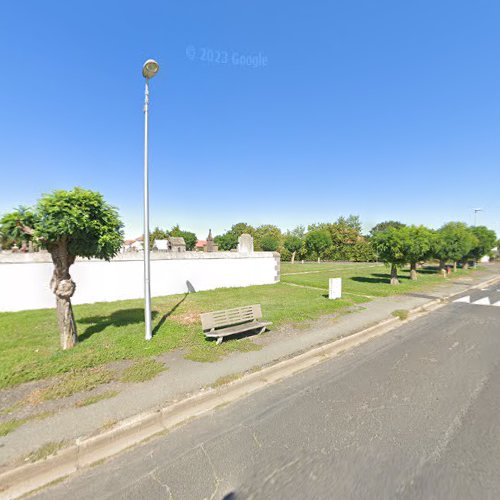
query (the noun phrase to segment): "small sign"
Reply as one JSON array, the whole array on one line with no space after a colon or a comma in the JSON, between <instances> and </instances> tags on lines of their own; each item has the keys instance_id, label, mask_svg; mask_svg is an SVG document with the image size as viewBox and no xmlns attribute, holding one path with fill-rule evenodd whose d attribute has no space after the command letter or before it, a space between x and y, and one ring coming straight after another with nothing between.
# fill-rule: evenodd
<instances>
[{"instance_id":1,"label":"small sign","mask_svg":"<svg viewBox=\"0 0 500 500\"><path fill-rule=\"evenodd\" d=\"M329 281L329 299L336 299L341 298L342 280L341 278L330 278Z\"/></svg>"}]
</instances>

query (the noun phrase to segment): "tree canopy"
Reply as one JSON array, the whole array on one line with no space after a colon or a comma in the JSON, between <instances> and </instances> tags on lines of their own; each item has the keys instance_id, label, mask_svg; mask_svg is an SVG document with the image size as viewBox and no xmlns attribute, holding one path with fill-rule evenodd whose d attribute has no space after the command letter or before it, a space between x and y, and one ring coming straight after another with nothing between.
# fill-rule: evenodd
<instances>
[{"instance_id":1,"label":"tree canopy","mask_svg":"<svg viewBox=\"0 0 500 500\"><path fill-rule=\"evenodd\" d=\"M433 253L435 257L439 259L442 265L450 261L455 264L469 254L472 249L477 245L477 239L465 223L459 222L449 222L441 227L437 232L435 236Z\"/></svg>"},{"instance_id":2,"label":"tree canopy","mask_svg":"<svg viewBox=\"0 0 500 500\"><path fill-rule=\"evenodd\" d=\"M42 196L29 218L25 217L26 211L21 212L15 225L50 252L54 266L50 287L56 296L57 312L61 342L61 347L65 349L73 347L77 341L77 332L71 304L71 298L75 290L75 285L70 276L69 269L77 257L94 258L109 260L119 252L123 239L122 223L115 208L107 204L100 193L76 187L70 191L58 190Z\"/></svg>"}]
</instances>

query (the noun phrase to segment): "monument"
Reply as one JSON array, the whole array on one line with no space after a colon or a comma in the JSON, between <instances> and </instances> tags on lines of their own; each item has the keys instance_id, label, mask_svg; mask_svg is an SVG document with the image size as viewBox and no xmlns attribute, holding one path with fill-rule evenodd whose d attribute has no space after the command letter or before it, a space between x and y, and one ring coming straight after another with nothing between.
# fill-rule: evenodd
<instances>
[{"instance_id":1,"label":"monument","mask_svg":"<svg viewBox=\"0 0 500 500\"><path fill-rule=\"evenodd\" d=\"M208 252L216 252L218 251L218 247L214 242L212 234L211 229L209 229L209 233L206 242L205 251Z\"/></svg>"},{"instance_id":2,"label":"monument","mask_svg":"<svg viewBox=\"0 0 500 500\"><path fill-rule=\"evenodd\" d=\"M252 254L254 250L253 239L252 235L247 234L243 234L239 237L238 242L238 253L247 254Z\"/></svg>"}]
</instances>

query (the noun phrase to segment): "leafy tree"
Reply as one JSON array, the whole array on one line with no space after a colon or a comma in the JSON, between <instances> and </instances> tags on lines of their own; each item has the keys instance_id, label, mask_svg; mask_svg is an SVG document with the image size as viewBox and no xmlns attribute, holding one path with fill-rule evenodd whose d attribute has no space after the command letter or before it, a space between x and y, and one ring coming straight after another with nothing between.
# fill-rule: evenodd
<instances>
[{"instance_id":1,"label":"leafy tree","mask_svg":"<svg viewBox=\"0 0 500 500\"><path fill-rule=\"evenodd\" d=\"M382 232L391 227L398 229L405 226L406 225L398 221L388 220L390 221L386 221L379 223L372 228L369 235L374 236L377 232Z\"/></svg>"},{"instance_id":2,"label":"leafy tree","mask_svg":"<svg viewBox=\"0 0 500 500\"><path fill-rule=\"evenodd\" d=\"M238 236L231 232L227 232L222 235L218 235L214 237L214 241L217 246L219 250L225 251L229 251L235 249L238 244Z\"/></svg>"},{"instance_id":3,"label":"leafy tree","mask_svg":"<svg viewBox=\"0 0 500 500\"><path fill-rule=\"evenodd\" d=\"M237 248L238 244L238 238L243 234L249 234L253 237L255 237L255 229L250 225L246 223L240 222L232 226L230 230L223 234L215 236L214 241L218 246L219 250L229 251Z\"/></svg>"},{"instance_id":4,"label":"leafy tree","mask_svg":"<svg viewBox=\"0 0 500 500\"><path fill-rule=\"evenodd\" d=\"M308 251L316 255L319 263L324 252L331 246L332 242L331 237L328 231L323 229L318 229L310 231L306 234L305 241L305 245Z\"/></svg>"},{"instance_id":5,"label":"leafy tree","mask_svg":"<svg viewBox=\"0 0 500 500\"><path fill-rule=\"evenodd\" d=\"M186 250L190 251L194 249L198 240L198 239L195 233L189 231L185 231L180 229L179 225L176 225L170 230L169 235L172 237L183 237L186 244Z\"/></svg>"},{"instance_id":6,"label":"leafy tree","mask_svg":"<svg viewBox=\"0 0 500 500\"><path fill-rule=\"evenodd\" d=\"M477 240L476 245L470 250L465 259L464 266L467 267L467 260L470 259L474 261L474 264L484 256L488 254L495 246L497 237L495 231L491 230L484 226L475 226L469 229Z\"/></svg>"},{"instance_id":7,"label":"leafy tree","mask_svg":"<svg viewBox=\"0 0 500 500\"><path fill-rule=\"evenodd\" d=\"M95 258L109 260L119 252L123 240L122 223L115 208L107 204L100 193L76 187L70 191L58 190L42 196L35 209L32 227L23 226L23 231L33 237L50 253L54 264L54 270L50 285L51 289L56 296L57 314L62 349L72 348L78 340L76 326L70 300L75 290L75 284L72 280L69 271L76 257Z\"/></svg>"},{"instance_id":8,"label":"leafy tree","mask_svg":"<svg viewBox=\"0 0 500 500\"><path fill-rule=\"evenodd\" d=\"M303 245L303 239L298 236L290 234L285 237L284 243L284 247L291 253L291 262L294 263L296 254L300 251Z\"/></svg>"},{"instance_id":9,"label":"leafy tree","mask_svg":"<svg viewBox=\"0 0 500 500\"><path fill-rule=\"evenodd\" d=\"M298 237L299 238L302 240L304 239L306 231L305 232L305 228L303 225L299 225L290 231L287 231L286 235L289 236L289 235Z\"/></svg>"},{"instance_id":10,"label":"leafy tree","mask_svg":"<svg viewBox=\"0 0 500 500\"><path fill-rule=\"evenodd\" d=\"M272 234L268 234L264 236L263 237L260 242L260 247L261 247L263 251L270 251L275 252L278 248L280 243L279 239L272 235Z\"/></svg>"},{"instance_id":11,"label":"leafy tree","mask_svg":"<svg viewBox=\"0 0 500 500\"><path fill-rule=\"evenodd\" d=\"M391 285L399 285L398 272L398 268L408 263L408 249L410 246L410 237L408 229L404 227L397 228L389 226L383 231L378 231L373 235L372 242L380 260L391 266Z\"/></svg>"},{"instance_id":12,"label":"leafy tree","mask_svg":"<svg viewBox=\"0 0 500 500\"><path fill-rule=\"evenodd\" d=\"M260 226L255 229L254 238L254 245L257 250L264 250L263 240L265 239L269 241L269 237L277 241L277 249L282 243L283 239L283 235L281 231L277 226L269 224L265 224Z\"/></svg>"},{"instance_id":13,"label":"leafy tree","mask_svg":"<svg viewBox=\"0 0 500 500\"><path fill-rule=\"evenodd\" d=\"M250 234L253 238L255 235L256 231L254 227L246 223L242 222L235 224L231 227L230 232L231 232L237 236L237 238L243 234Z\"/></svg>"},{"instance_id":14,"label":"leafy tree","mask_svg":"<svg viewBox=\"0 0 500 500\"><path fill-rule=\"evenodd\" d=\"M424 260L430 256L433 240L434 232L424 226L413 226L415 225L405 228L408 232L408 247L406 250L407 259L410 264L410 279L415 280L417 279L417 263L422 260ZM401 230L405 230L402 227Z\"/></svg>"},{"instance_id":15,"label":"leafy tree","mask_svg":"<svg viewBox=\"0 0 500 500\"><path fill-rule=\"evenodd\" d=\"M454 265L454 271L457 267L457 262L463 259L477 244L477 239L465 223L459 222L449 222L441 227L437 232L434 243L433 255L440 260L440 268L444 269L446 262L451 261Z\"/></svg>"},{"instance_id":16,"label":"leafy tree","mask_svg":"<svg viewBox=\"0 0 500 500\"><path fill-rule=\"evenodd\" d=\"M34 214L32 210L24 206L20 206L12 212L5 214L0 221L0 231L2 235L2 248L9 248L15 244L20 247L32 240L32 235L23 231L23 227L33 227L34 223Z\"/></svg>"}]
</instances>

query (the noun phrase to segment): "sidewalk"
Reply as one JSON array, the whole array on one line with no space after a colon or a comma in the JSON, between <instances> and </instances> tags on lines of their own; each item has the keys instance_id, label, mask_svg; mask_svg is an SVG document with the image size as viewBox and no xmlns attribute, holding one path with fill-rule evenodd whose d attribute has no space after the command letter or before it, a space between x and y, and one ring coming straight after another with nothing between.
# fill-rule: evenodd
<instances>
[{"instance_id":1,"label":"sidewalk","mask_svg":"<svg viewBox=\"0 0 500 500\"><path fill-rule=\"evenodd\" d=\"M260 351L236 352L215 363L200 363L186 360L180 351L168 353L161 357L168 369L149 382L131 384L116 396L85 407L67 409L43 420L30 422L0 439L0 472L7 470L11 464L19 464L19 459L46 444L63 442L70 444L79 438L96 434L116 422L145 411L164 407L181 400L213 384L217 385L222 377L226 378L291 357L319 345L352 334L388 319L395 310L409 310L425 306L429 303L464 291L468 288L496 277L500 279L500 265L492 264L468 277L454 280L452 275L444 284L419 293L382 298L361 305L360 310L337 317L327 317L310 324L305 329L271 331L256 338L255 342L263 347Z\"/></svg>"}]
</instances>

